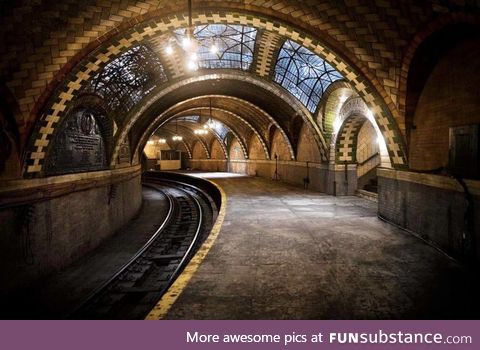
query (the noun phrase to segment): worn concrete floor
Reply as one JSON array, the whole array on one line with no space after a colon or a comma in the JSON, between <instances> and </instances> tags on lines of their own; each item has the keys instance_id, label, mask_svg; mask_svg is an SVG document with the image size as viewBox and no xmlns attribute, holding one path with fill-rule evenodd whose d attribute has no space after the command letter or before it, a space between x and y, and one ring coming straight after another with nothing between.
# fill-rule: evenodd
<instances>
[{"instance_id":1,"label":"worn concrete floor","mask_svg":"<svg viewBox=\"0 0 480 350\"><path fill-rule=\"evenodd\" d=\"M379 220L376 215L376 203L355 197L334 197L259 178L245 177L223 177L218 174L208 174L226 191L228 198L227 213L220 235L199 269L167 315L169 319L407 319L436 319L479 318L478 285L473 274L435 249L407 233Z\"/></svg>"}]
</instances>

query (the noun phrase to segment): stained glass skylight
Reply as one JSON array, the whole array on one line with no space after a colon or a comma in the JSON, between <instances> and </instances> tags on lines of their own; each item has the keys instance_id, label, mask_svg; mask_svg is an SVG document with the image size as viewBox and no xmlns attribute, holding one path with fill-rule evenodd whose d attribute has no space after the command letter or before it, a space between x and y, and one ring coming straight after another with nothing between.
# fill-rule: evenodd
<instances>
[{"instance_id":1,"label":"stained glass skylight","mask_svg":"<svg viewBox=\"0 0 480 350\"><path fill-rule=\"evenodd\" d=\"M333 82L343 78L341 74L337 71L328 63L317 55L306 48L288 39L282 47L279 53L275 68L274 81L278 83L286 89L297 98L313 113L316 109L325 90Z\"/></svg>"},{"instance_id":2,"label":"stained glass skylight","mask_svg":"<svg viewBox=\"0 0 480 350\"><path fill-rule=\"evenodd\" d=\"M213 68L236 69L248 70L253 60L255 42L257 31L255 28L239 25L217 24L208 24L194 27L193 35L199 45L198 52L197 51L199 68ZM186 29L182 28L174 32L178 41L182 41L186 36Z\"/></svg>"}]
</instances>

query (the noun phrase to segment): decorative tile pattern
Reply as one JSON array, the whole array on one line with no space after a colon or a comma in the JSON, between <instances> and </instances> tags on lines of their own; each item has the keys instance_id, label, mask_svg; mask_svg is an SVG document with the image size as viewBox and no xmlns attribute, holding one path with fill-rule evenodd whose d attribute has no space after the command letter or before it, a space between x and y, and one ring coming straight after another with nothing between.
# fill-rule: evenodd
<instances>
[{"instance_id":1,"label":"decorative tile pattern","mask_svg":"<svg viewBox=\"0 0 480 350\"><path fill-rule=\"evenodd\" d=\"M367 104L373 113L385 138L392 162L394 166L401 167L406 165L406 156L402 138L394 119L387 111L387 107L380 96L375 95L371 86L365 78L329 49L307 35L287 26L258 17L233 13L223 13L219 12L197 15L194 19L194 24L216 23L230 23L256 27L260 29L269 30L276 34L294 40L317 54L324 59L343 75L354 87ZM171 16L171 17L139 24L132 29L123 33L121 37L115 37L110 46L102 45L96 52L77 67L73 78L67 79L68 83L59 91L58 96L47 114L43 116L39 130L28 158L27 173L33 174L41 172L43 162L45 158L45 148L48 147L48 142L63 114L68 104L85 81L91 77L93 73L119 54L135 44L159 34L178 28L186 26L186 19L182 16Z\"/></svg>"},{"instance_id":2,"label":"decorative tile pattern","mask_svg":"<svg viewBox=\"0 0 480 350\"><path fill-rule=\"evenodd\" d=\"M337 137L336 148L336 159L338 163L356 163L356 158L357 142L358 134L361 128L367 119L363 116L354 115L346 120L341 128Z\"/></svg>"},{"instance_id":3,"label":"decorative tile pattern","mask_svg":"<svg viewBox=\"0 0 480 350\"><path fill-rule=\"evenodd\" d=\"M276 50L277 52L280 45L281 36L273 32L269 31L263 31L257 43L258 47L258 51L256 59L256 66L255 70L256 74L262 77L268 77L272 69L274 58L274 54Z\"/></svg>"}]
</instances>

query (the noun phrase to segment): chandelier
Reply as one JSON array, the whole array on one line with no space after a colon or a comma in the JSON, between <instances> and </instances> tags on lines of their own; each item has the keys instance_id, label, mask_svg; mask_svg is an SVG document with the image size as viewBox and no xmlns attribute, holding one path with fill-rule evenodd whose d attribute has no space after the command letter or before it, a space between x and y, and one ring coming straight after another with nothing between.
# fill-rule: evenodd
<instances>
[{"instance_id":1,"label":"chandelier","mask_svg":"<svg viewBox=\"0 0 480 350\"><path fill-rule=\"evenodd\" d=\"M209 118L207 122L202 126L204 127L194 130L194 133L197 135L207 135L208 133L208 129L210 128L210 124L212 120L212 111L211 98L209 98ZM201 115L200 116L200 121L201 119ZM201 110L200 113L201 114Z\"/></svg>"},{"instance_id":2,"label":"chandelier","mask_svg":"<svg viewBox=\"0 0 480 350\"><path fill-rule=\"evenodd\" d=\"M176 127L176 131L175 134L172 138L173 141L178 142L183 140L183 137L182 136L178 134L178 119L175 120L176 124L175 123Z\"/></svg>"},{"instance_id":3,"label":"chandelier","mask_svg":"<svg viewBox=\"0 0 480 350\"><path fill-rule=\"evenodd\" d=\"M167 140L164 138L160 138L156 140L148 140L147 143L148 145L152 146L156 144L166 144Z\"/></svg>"},{"instance_id":4,"label":"chandelier","mask_svg":"<svg viewBox=\"0 0 480 350\"><path fill-rule=\"evenodd\" d=\"M198 63L198 52L200 47L199 43L194 36L194 27L192 21L192 0L188 0L188 26L186 29L186 34L184 38L180 41L174 37L171 37L168 44L165 49L165 53L168 55L172 55L175 51L174 47L176 47L183 51L183 55L186 59L186 67L191 71L195 71L199 68ZM217 46L213 40L210 46L209 44L209 51L213 54L217 54L219 50Z\"/></svg>"},{"instance_id":5,"label":"chandelier","mask_svg":"<svg viewBox=\"0 0 480 350\"><path fill-rule=\"evenodd\" d=\"M194 130L194 133L197 135L207 135L208 133L208 126L206 123L203 127L203 128L198 129Z\"/></svg>"}]
</instances>

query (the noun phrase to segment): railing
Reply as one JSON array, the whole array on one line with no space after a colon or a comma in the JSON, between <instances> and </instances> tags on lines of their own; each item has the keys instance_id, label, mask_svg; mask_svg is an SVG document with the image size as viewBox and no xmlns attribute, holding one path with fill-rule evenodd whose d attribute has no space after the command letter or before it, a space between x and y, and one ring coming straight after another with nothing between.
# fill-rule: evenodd
<instances>
[{"instance_id":1,"label":"railing","mask_svg":"<svg viewBox=\"0 0 480 350\"><path fill-rule=\"evenodd\" d=\"M357 166L362 166L364 165L371 160L378 156L380 156L380 154L381 153L377 152L375 153L368 158L362 162L357 164Z\"/></svg>"}]
</instances>

